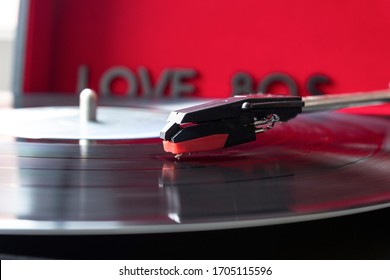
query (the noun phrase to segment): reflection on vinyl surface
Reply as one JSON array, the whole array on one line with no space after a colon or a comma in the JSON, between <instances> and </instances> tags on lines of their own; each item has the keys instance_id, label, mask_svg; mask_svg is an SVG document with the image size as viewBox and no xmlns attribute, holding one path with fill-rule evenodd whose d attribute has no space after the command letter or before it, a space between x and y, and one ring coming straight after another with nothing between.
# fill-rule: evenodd
<instances>
[{"instance_id":1,"label":"reflection on vinyl surface","mask_svg":"<svg viewBox=\"0 0 390 280\"><path fill-rule=\"evenodd\" d=\"M272 130L258 136L257 141L232 148L213 152L185 155L178 160L164 152L159 139L115 142L103 141L86 145L64 141L48 142L24 139L0 140L0 233L31 234L39 233L56 234L132 233L186 231L254 226L309 220L361 212L390 206L390 165L389 148L390 119L385 116L363 116L333 112L303 114L286 123L279 124Z\"/></svg>"}]
</instances>

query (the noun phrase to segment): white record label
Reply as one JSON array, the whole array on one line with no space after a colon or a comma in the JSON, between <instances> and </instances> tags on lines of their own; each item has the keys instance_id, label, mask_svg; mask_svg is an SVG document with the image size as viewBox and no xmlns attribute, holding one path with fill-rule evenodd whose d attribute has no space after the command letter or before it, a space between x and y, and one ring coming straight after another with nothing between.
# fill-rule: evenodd
<instances>
[{"instance_id":1,"label":"white record label","mask_svg":"<svg viewBox=\"0 0 390 280\"><path fill-rule=\"evenodd\" d=\"M98 108L98 116L96 122L86 122L80 121L79 107L44 107L13 109L0 110L0 133L17 137L37 139L88 139L95 140L126 139L157 138L161 129L166 123L169 113L168 111L164 111L136 108L110 107L104 107L102 106Z\"/></svg>"}]
</instances>

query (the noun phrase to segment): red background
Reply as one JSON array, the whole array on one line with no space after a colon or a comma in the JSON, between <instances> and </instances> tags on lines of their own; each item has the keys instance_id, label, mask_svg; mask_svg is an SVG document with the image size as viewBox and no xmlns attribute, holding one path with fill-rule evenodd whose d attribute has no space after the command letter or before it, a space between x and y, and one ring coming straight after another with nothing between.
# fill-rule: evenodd
<instances>
[{"instance_id":1,"label":"red background","mask_svg":"<svg viewBox=\"0 0 390 280\"><path fill-rule=\"evenodd\" d=\"M257 82L269 73L284 72L296 80L301 96L309 93L302 87L311 74L322 73L330 77L333 83L324 87L323 91L327 93L363 91L387 88L390 78L390 1L384 0L341 1L337 0L316 1L310 0L293 1L281 0L200 1L158 0L133 1L121 0L30 0L24 71L23 89L26 93L45 92L64 92L75 93L77 81L77 68L85 63L90 69L89 86L98 90L98 82L104 72L111 67L122 65L135 71L141 66L148 68L155 82L164 68L195 68L200 75L193 82L197 88L196 95L206 97L224 97L231 94L230 80L237 71L248 72Z\"/></svg>"}]
</instances>

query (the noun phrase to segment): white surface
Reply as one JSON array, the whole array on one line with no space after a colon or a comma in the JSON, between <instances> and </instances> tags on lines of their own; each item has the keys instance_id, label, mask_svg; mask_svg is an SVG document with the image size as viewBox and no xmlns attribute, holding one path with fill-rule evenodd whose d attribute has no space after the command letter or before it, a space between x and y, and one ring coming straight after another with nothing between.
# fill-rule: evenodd
<instances>
[{"instance_id":1,"label":"white surface","mask_svg":"<svg viewBox=\"0 0 390 280\"><path fill-rule=\"evenodd\" d=\"M11 79L12 67L13 49L13 45L14 47L13 41L1 40L1 37L0 40L0 91L6 90L10 90L11 88ZM1 91L0 94L2 94Z\"/></svg>"},{"instance_id":2,"label":"white surface","mask_svg":"<svg viewBox=\"0 0 390 280\"><path fill-rule=\"evenodd\" d=\"M17 137L37 139L89 139L93 140L116 139L128 139L151 138L159 137L160 130L166 123L169 113L168 111L160 111L147 109L112 107L98 107L98 122L92 122L84 123L80 122L79 111L78 107L38 107L36 108L10 109L0 110L0 134L9 135Z\"/></svg>"},{"instance_id":3,"label":"white surface","mask_svg":"<svg viewBox=\"0 0 390 280\"><path fill-rule=\"evenodd\" d=\"M16 29L18 17L19 0L0 0L0 90L11 90L11 79L12 67L13 55L14 41L16 33Z\"/></svg>"},{"instance_id":4,"label":"white surface","mask_svg":"<svg viewBox=\"0 0 390 280\"><path fill-rule=\"evenodd\" d=\"M379 280L386 280L390 279L389 260L302 260L267 260L259 259L257 254L250 255L252 259L242 257L242 255L237 254L235 259L209 259L206 253L201 254L199 260L188 259L184 260L173 259L153 260L154 252L150 252L151 259L120 260L25 260L2 260L2 279L7 280L34 279L45 280L52 280L54 274L56 279L62 280L73 279L115 280L130 279L138 280L145 279L151 280L170 279L184 280L191 279L203 280L218 279L251 280L265 279L280 280L290 279L309 280L347 279L360 280L372 279ZM131 249L132 244L126 244L122 247ZM256 247L252 248L248 248L248 253ZM259 238L259 243L268 241L264 241ZM195 252L189 255L196 256Z\"/></svg>"},{"instance_id":5,"label":"white surface","mask_svg":"<svg viewBox=\"0 0 390 280\"><path fill-rule=\"evenodd\" d=\"M14 38L18 18L19 0L0 0L0 39L4 39L11 40Z\"/></svg>"}]
</instances>

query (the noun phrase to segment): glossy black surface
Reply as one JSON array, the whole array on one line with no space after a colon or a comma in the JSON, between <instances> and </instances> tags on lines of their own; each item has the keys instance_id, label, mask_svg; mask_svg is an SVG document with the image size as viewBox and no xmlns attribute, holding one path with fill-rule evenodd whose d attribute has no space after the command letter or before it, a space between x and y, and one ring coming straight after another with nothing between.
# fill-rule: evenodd
<instances>
[{"instance_id":1,"label":"glossy black surface","mask_svg":"<svg viewBox=\"0 0 390 280\"><path fill-rule=\"evenodd\" d=\"M260 227L225 230L178 233L168 233L135 235L39 236L20 236L4 235L0 236L0 259L151 259L236 259L301 259L305 260L316 259L390 259L390 237L389 208L375 211L342 217L297 223Z\"/></svg>"},{"instance_id":2,"label":"glossy black surface","mask_svg":"<svg viewBox=\"0 0 390 280\"><path fill-rule=\"evenodd\" d=\"M362 213L358 212L389 206L390 198L390 142L389 138L390 120L387 116L364 116L332 112L302 115L259 136L256 142L224 150L183 156L180 160L175 160L171 155L164 153L159 139L145 141L101 142L85 146L69 141L34 141L27 139L0 138L0 217L2 233L0 237L0 256L4 258L167 258L232 258L237 259L254 258L353 258L390 258L389 210L385 209Z\"/></svg>"},{"instance_id":3,"label":"glossy black surface","mask_svg":"<svg viewBox=\"0 0 390 280\"><path fill-rule=\"evenodd\" d=\"M324 218L387 207L390 201L390 168L388 135L389 119L385 117L361 116L331 112L302 115L287 123L280 124L272 130L258 136L257 141L231 149L187 155L178 160L163 151L159 140L92 143L86 146L67 142L46 143L22 139L0 142L0 177L1 207L0 230L4 233L80 234L85 233L142 233L192 231L265 225Z\"/></svg>"}]
</instances>

